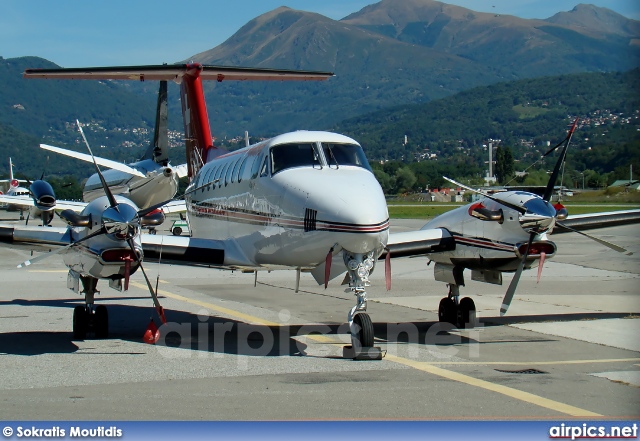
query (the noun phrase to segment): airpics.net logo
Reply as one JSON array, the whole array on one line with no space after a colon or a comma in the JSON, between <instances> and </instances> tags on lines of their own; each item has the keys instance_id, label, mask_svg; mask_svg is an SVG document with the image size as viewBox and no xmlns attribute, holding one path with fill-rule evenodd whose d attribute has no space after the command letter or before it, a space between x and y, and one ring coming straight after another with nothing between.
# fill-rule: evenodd
<instances>
[{"instance_id":1,"label":"airpics.net logo","mask_svg":"<svg viewBox=\"0 0 640 441\"><path fill-rule=\"evenodd\" d=\"M563 423L559 426L552 426L549 430L549 439L569 439L573 440L582 439L638 439L638 427L636 423L630 425L608 426L589 425L585 423L581 425L566 425Z\"/></svg>"},{"instance_id":2,"label":"airpics.net logo","mask_svg":"<svg viewBox=\"0 0 640 441\"><path fill-rule=\"evenodd\" d=\"M19 426L15 428L6 425L3 429L3 434L5 438L10 438L15 435L16 438L63 438L67 437L76 438L118 438L123 436L123 431L115 426L106 427L102 426L89 428L78 426L72 426L68 428L62 428L58 426L43 428L33 426L29 427Z\"/></svg>"}]
</instances>

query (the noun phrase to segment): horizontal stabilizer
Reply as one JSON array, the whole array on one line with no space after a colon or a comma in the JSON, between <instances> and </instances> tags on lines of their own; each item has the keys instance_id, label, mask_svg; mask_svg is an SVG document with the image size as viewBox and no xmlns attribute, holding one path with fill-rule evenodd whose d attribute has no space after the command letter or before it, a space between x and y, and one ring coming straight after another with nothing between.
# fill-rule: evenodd
<instances>
[{"instance_id":1,"label":"horizontal stabilizer","mask_svg":"<svg viewBox=\"0 0 640 441\"><path fill-rule=\"evenodd\" d=\"M334 75L329 72L301 71L257 68L188 64L171 65L125 66L111 67L64 68L54 69L26 69L23 75L26 78L55 79L134 80L144 81L149 80L166 80L180 83L183 75L193 69L201 68L200 79L205 80L224 81L228 80L245 81L283 81L322 81Z\"/></svg>"}]
</instances>

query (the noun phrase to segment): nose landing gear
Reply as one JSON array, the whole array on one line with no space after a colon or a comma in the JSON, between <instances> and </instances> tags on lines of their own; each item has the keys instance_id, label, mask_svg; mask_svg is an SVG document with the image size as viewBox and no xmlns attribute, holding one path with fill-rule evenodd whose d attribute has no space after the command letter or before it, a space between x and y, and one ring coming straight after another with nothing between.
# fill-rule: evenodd
<instances>
[{"instance_id":1,"label":"nose landing gear","mask_svg":"<svg viewBox=\"0 0 640 441\"><path fill-rule=\"evenodd\" d=\"M106 306L102 305L94 306L94 300L95 294L100 292L96 290L98 279L90 277L81 277L80 278L83 286L85 297L85 306L79 305L74 308L73 321L73 335L75 340L86 340L87 332L93 332L96 339L103 339L108 337L109 330L108 327L108 312Z\"/></svg>"},{"instance_id":2,"label":"nose landing gear","mask_svg":"<svg viewBox=\"0 0 640 441\"><path fill-rule=\"evenodd\" d=\"M348 321L351 337L352 346L345 346L343 350L343 357L359 360L378 360L382 359L382 350L378 347L374 347L374 331L373 324L369 315L365 312L367 307L367 300L365 287L370 285L368 277L375 265L375 261L373 256L373 252L366 254L352 254L345 251L343 255L350 279L349 287L348 291L353 292L356 297L356 305L352 307L348 314Z\"/></svg>"}]
</instances>

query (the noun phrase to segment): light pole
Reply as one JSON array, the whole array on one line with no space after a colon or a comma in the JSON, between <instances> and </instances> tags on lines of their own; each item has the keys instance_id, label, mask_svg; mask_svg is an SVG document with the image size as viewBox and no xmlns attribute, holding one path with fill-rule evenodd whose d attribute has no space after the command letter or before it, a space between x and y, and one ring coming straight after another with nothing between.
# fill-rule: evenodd
<instances>
[{"instance_id":1,"label":"light pole","mask_svg":"<svg viewBox=\"0 0 640 441\"><path fill-rule=\"evenodd\" d=\"M584 191L585 185L584 176L584 172L580 172L580 173L582 176L582 188Z\"/></svg>"}]
</instances>

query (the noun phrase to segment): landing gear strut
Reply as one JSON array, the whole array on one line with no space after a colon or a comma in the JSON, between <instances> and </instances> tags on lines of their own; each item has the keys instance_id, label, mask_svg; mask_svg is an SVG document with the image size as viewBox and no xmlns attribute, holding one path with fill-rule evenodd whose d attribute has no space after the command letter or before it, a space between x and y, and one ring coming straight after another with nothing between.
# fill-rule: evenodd
<instances>
[{"instance_id":1,"label":"landing gear strut","mask_svg":"<svg viewBox=\"0 0 640 441\"><path fill-rule=\"evenodd\" d=\"M474 301L468 297L463 298L459 301L459 286L454 284L448 284L449 290L448 296L441 299L439 306L438 313L439 322L444 322L449 323L459 328L466 328L468 329L476 327L476 309Z\"/></svg>"},{"instance_id":2,"label":"landing gear strut","mask_svg":"<svg viewBox=\"0 0 640 441\"><path fill-rule=\"evenodd\" d=\"M81 277L80 278L85 296L85 306L79 305L75 307L73 318L73 331L74 339L79 340L85 340L88 332L93 332L95 337L99 339L103 339L108 337L108 313L105 305L94 306L94 300L95 294L100 292L96 290L98 279L91 277Z\"/></svg>"},{"instance_id":3,"label":"landing gear strut","mask_svg":"<svg viewBox=\"0 0 640 441\"><path fill-rule=\"evenodd\" d=\"M365 287L369 285L368 276L372 270L375 264L373 252L366 254L352 254L345 251L343 255L350 279L349 289L356 297L356 305L352 307L348 314L348 321L351 337L352 346L346 346L343 351L343 357L364 360L378 360L382 359L382 353L380 347L374 347L374 329L370 316L366 313L367 303L367 299Z\"/></svg>"}]
</instances>

